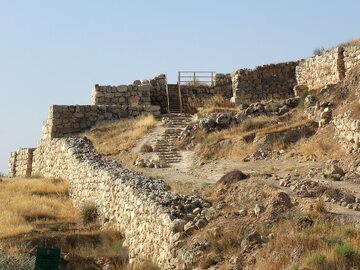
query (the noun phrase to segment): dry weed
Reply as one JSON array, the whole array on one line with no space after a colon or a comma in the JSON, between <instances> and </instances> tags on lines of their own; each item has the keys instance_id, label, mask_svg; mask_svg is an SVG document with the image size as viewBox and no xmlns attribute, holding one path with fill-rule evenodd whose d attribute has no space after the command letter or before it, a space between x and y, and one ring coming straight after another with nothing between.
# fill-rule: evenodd
<instances>
[{"instance_id":1,"label":"dry weed","mask_svg":"<svg viewBox=\"0 0 360 270\"><path fill-rule=\"evenodd\" d=\"M133 159L129 153L129 150L135 146L137 140L146 134L151 128L155 126L156 122L155 118L151 115L146 116L142 116L134 119L124 120L114 123L98 126L83 134L90 139L93 144L96 151L101 154L106 156L110 156L115 158L121 161L126 163L130 163Z\"/></svg>"},{"instance_id":2,"label":"dry weed","mask_svg":"<svg viewBox=\"0 0 360 270\"><path fill-rule=\"evenodd\" d=\"M0 209L2 213L2 217L0 220L0 238L18 235L18 234L30 232L33 228L31 221L42 220L55 220L63 222L75 222L77 219L76 211L67 196L68 183L64 181L57 181L51 182L50 180L38 179L13 179L0 182Z\"/></svg>"}]
</instances>

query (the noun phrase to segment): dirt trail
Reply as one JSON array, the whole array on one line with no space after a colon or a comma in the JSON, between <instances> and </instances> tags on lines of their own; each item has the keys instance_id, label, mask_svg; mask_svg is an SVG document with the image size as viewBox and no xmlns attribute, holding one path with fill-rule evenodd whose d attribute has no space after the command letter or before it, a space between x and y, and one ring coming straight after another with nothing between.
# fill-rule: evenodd
<instances>
[{"instance_id":1,"label":"dirt trail","mask_svg":"<svg viewBox=\"0 0 360 270\"><path fill-rule=\"evenodd\" d=\"M280 186L277 178L287 177L288 175L295 174L299 175L301 179L309 178L307 175L311 169L320 170L325 166L321 162L307 161L299 161L296 157L290 158L286 156L286 153L276 158L272 158L264 160L252 160L248 162L244 162L242 158L233 158L211 161L201 161L196 157L196 149L192 151L179 151L181 158L178 163L173 163L170 167L164 168L144 168L134 167L134 169L140 171L146 175L163 180L169 183L179 182L186 183L190 185L204 185L216 183L216 181L228 172L236 169L253 176L261 183L282 189L295 196L297 195L289 188ZM359 198L360 198L360 185L354 182L346 181L335 182L324 179L320 174L310 179L326 186L340 189ZM164 122L159 122L152 132L142 139L132 151L137 151L143 143L155 143L157 138L166 131L167 128ZM340 214L353 215L360 217L360 212L345 208L333 203L327 203L328 207L332 212ZM260 175L270 175L273 177L264 177ZM315 199L309 199L311 202Z\"/></svg>"}]
</instances>

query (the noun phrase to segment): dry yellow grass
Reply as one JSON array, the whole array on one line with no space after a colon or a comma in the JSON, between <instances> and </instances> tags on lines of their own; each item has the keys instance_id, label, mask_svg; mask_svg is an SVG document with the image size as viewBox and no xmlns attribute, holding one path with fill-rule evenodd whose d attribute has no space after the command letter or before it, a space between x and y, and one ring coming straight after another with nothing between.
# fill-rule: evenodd
<instances>
[{"instance_id":1,"label":"dry yellow grass","mask_svg":"<svg viewBox=\"0 0 360 270\"><path fill-rule=\"evenodd\" d=\"M155 126L156 122L155 118L151 115L146 116L142 116L134 119L125 120L114 123L98 126L92 129L84 134L93 144L96 151L100 154L113 157L121 161L126 163L130 162L134 158L130 156L129 152L135 145L137 140L146 134L151 128Z\"/></svg>"},{"instance_id":2,"label":"dry yellow grass","mask_svg":"<svg viewBox=\"0 0 360 270\"><path fill-rule=\"evenodd\" d=\"M67 196L68 187L67 182L58 180L54 181L42 179L19 179L9 179L5 180L0 183L0 209L2 216L0 220L0 238L8 237L29 232L34 228L34 223L38 220L53 220L59 222L75 222L77 219L76 211Z\"/></svg>"},{"instance_id":3,"label":"dry yellow grass","mask_svg":"<svg viewBox=\"0 0 360 270\"><path fill-rule=\"evenodd\" d=\"M334 131L332 127L326 127L318 132L313 138L300 140L294 147L295 151L304 154L305 156L312 155L316 155L319 160L335 159L339 159L345 156L345 150L335 138L334 140Z\"/></svg>"},{"instance_id":4,"label":"dry yellow grass","mask_svg":"<svg viewBox=\"0 0 360 270\"><path fill-rule=\"evenodd\" d=\"M198 108L202 108L202 109L199 113L201 114L200 115L212 113L231 112L239 112L240 110L235 104L230 102L230 101L219 95L215 95L205 100L198 99L194 98L188 101L189 113L193 113L197 112Z\"/></svg>"}]
</instances>

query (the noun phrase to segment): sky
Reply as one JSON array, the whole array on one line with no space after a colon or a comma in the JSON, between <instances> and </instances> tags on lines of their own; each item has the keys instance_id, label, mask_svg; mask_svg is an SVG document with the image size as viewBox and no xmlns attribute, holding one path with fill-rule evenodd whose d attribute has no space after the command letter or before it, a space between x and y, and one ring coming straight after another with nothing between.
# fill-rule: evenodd
<instances>
[{"instance_id":1,"label":"sky","mask_svg":"<svg viewBox=\"0 0 360 270\"><path fill-rule=\"evenodd\" d=\"M253 67L263 64L293 60L309 57L315 48L330 47L360 36L360 0L337 1L333 0L247 0L187 0L179 1L159 0L103 1L87 0L22 0L0 0L0 172L7 173L10 152L20 147L36 147L41 137L41 127L51 105L91 104L91 88L96 84L115 85L132 83L135 79L151 78L162 73L167 73L170 83L175 83L178 70L211 70L221 73L228 73L240 68Z\"/></svg>"}]
</instances>

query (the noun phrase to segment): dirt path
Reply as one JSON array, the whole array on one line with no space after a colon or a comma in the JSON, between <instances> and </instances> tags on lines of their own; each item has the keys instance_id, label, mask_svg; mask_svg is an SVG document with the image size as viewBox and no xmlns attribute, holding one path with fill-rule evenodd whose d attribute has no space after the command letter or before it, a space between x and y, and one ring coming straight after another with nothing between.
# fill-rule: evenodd
<instances>
[{"instance_id":1,"label":"dirt path","mask_svg":"<svg viewBox=\"0 0 360 270\"><path fill-rule=\"evenodd\" d=\"M154 178L162 179L170 184L177 183L184 183L190 189L216 183L223 175L233 170L240 170L247 174L251 175L261 183L279 188L291 194L296 197L296 193L287 187L280 186L278 179L287 177L295 174L301 179L309 179L308 174L310 170L322 171L324 165L320 162L308 161L301 161L294 157L290 158L283 154L276 158L272 158L264 160L252 160L248 162L244 162L242 158L233 158L211 161L201 161L196 157L196 149L193 151L179 151L181 158L178 163L172 163L168 168L144 168L134 167L134 169ZM325 186L340 189L349 194L351 194L360 199L360 184L348 181L338 181L340 182L329 181L318 174L310 179ZM132 151L137 153L143 143L154 145L157 139L165 132L167 127L163 122L159 122L150 134L144 137L135 147ZM334 203L327 203L329 209L331 209L334 213L360 216L360 212L342 207ZM271 177L263 177L263 175L271 175ZM313 197L308 201L314 201Z\"/></svg>"}]
</instances>

